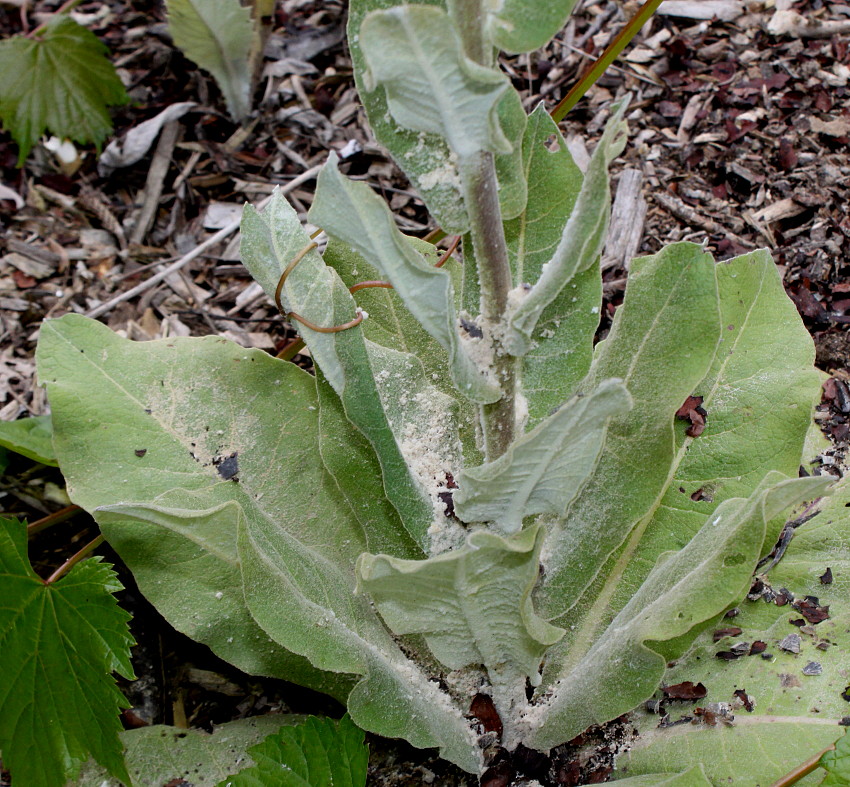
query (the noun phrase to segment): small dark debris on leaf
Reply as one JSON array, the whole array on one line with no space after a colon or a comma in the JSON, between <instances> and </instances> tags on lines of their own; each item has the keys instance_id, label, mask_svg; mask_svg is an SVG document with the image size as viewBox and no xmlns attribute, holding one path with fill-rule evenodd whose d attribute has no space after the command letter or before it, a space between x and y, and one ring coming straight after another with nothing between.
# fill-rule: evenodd
<instances>
[{"instance_id":1,"label":"small dark debris on leaf","mask_svg":"<svg viewBox=\"0 0 850 787\"><path fill-rule=\"evenodd\" d=\"M748 655L750 647L750 643L746 642L739 642L731 646L730 651L740 656Z\"/></svg>"},{"instance_id":2,"label":"small dark debris on leaf","mask_svg":"<svg viewBox=\"0 0 850 787\"><path fill-rule=\"evenodd\" d=\"M805 620L802 618L793 619L795 618L789 618L789 623L797 627L803 627L805 624Z\"/></svg>"},{"instance_id":3,"label":"small dark debris on leaf","mask_svg":"<svg viewBox=\"0 0 850 787\"><path fill-rule=\"evenodd\" d=\"M763 641L757 640L751 644L750 648L749 655L754 655L764 653L768 645Z\"/></svg>"},{"instance_id":4,"label":"small dark debris on leaf","mask_svg":"<svg viewBox=\"0 0 850 787\"><path fill-rule=\"evenodd\" d=\"M797 676L789 673L779 673L780 685L785 688L796 688L802 685Z\"/></svg>"},{"instance_id":5,"label":"small dark debris on leaf","mask_svg":"<svg viewBox=\"0 0 850 787\"><path fill-rule=\"evenodd\" d=\"M489 768L481 775L480 784L481 787L508 787L514 779L515 771L510 762L504 760Z\"/></svg>"},{"instance_id":6,"label":"small dark debris on leaf","mask_svg":"<svg viewBox=\"0 0 850 787\"><path fill-rule=\"evenodd\" d=\"M648 713L656 715L664 715L666 711L663 700L653 699L649 699L644 704L644 708Z\"/></svg>"},{"instance_id":7,"label":"small dark debris on leaf","mask_svg":"<svg viewBox=\"0 0 850 787\"><path fill-rule=\"evenodd\" d=\"M477 718L487 732L496 732L500 738L503 730L502 722L491 697L489 695L478 693L473 699L469 711L471 715Z\"/></svg>"},{"instance_id":8,"label":"small dark debris on leaf","mask_svg":"<svg viewBox=\"0 0 850 787\"><path fill-rule=\"evenodd\" d=\"M685 681L677 684L662 687L662 692L666 700L695 701L704 698L707 693L707 689L701 682L696 684L690 681Z\"/></svg>"},{"instance_id":9,"label":"small dark debris on leaf","mask_svg":"<svg viewBox=\"0 0 850 787\"><path fill-rule=\"evenodd\" d=\"M799 611L808 622L814 625L820 623L829 618L829 605L821 606L817 597L811 596L806 596L805 598L796 600L791 605Z\"/></svg>"},{"instance_id":10,"label":"small dark debris on leaf","mask_svg":"<svg viewBox=\"0 0 850 787\"><path fill-rule=\"evenodd\" d=\"M848 702L850 702L850 685L848 685L841 694L842 699L843 699Z\"/></svg>"},{"instance_id":11,"label":"small dark debris on leaf","mask_svg":"<svg viewBox=\"0 0 850 787\"><path fill-rule=\"evenodd\" d=\"M713 632L713 641L717 642L726 637L730 637L739 636L742 632L741 628L734 626L718 629Z\"/></svg>"},{"instance_id":12,"label":"small dark debris on leaf","mask_svg":"<svg viewBox=\"0 0 850 787\"><path fill-rule=\"evenodd\" d=\"M839 726L850 727L850 716L844 716L839 722Z\"/></svg>"},{"instance_id":13,"label":"small dark debris on leaf","mask_svg":"<svg viewBox=\"0 0 850 787\"><path fill-rule=\"evenodd\" d=\"M477 324L463 318L460 318L461 326L468 335L472 338L483 338L483 331Z\"/></svg>"},{"instance_id":14,"label":"small dark debris on leaf","mask_svg":"<svg viewBox=\"0 0 850 787\"><path fill-rule=\"evenodd\" d=\"M726 612L724 615L724 618L732 618L737 617L740 613L740 608L734 607Z\"/></svg>"},{"instance_id":15,"label":"small dark debris on leaf","mask_svg":"<svg viewBox=\"0 0 850 787\"><path fill-rule=\"evenodd\" d=\"M830 585L833 581L833 577L831 567L827 567L824 574L820 575L819 579L822 585Z\"/></svg>"},{"instance_id":16,"label":"small dark debris on leaf","mask_svg":"<svg viewBox=\"0 0 850 787\"><path fill-rule=\"evenodd\" d=\"M795 597L793 593L784 587L779 590L774 601L777 606L783 606L794 601Z\"/></svg>"},{"instance_id":17,"label":"small dark debris on leaf","mask_svg":"<svg viewBox=\"0 0 850 787\"><path fill-rule=\"evenodd\" d=\"M730 650L725 651L719 651L715 653L715 657L721 660L730 661L738 658L743 654Z\"/></svg>"},{"instance_id":18,"label":"small dark debris on leaf","mask_svg":"<svg viewBox=\"0 0 850 787\"><path fill-rule=\"evenodd\" d=\"M530 749L520 743L513 753L513 762L516 769L519 773L528 778L536 779L539 781L546 781L551 763L549 756L541 752Z\"/></svg>"},{"instance_id":19,"label":"small dark debris on leaf","mask_svg":"<svg viewBox=\"0 0 850 787\"><path fill-rule=\"evenodd\" d=\"M223 480L229 480L238 481L238 452L234 452L226 457L217 457L213 459L213 464L217 469L220 476Z\"/></svg>"},{"instance_id":20,"label":"small dark debris on leaf","mask_svg":"<svg viewBox=\"0 0 850 787\"><path fill-rule=\"evenodd\" d=\"M713 502L714 497L713 493L704 487L701 487L690 495L690 499L696 502L702 501Z\"/></svg>"},{"instance_id":21,"label":"small dark debris on leaf","mask_svg":"<svg viewBox=\"0 0 850 787\"><path fill-rule=\"evenodd\" d=\"M787 652L796 654L800 652L802 641L799 634L794 633L788 635L777 644L779 648Z\"/></svg>"},{"instance_id":22,"label":"small dark debris on leaf","mask_svg":"<svg viewBox=\"0 0 850 787\"><path fill-rule=\"evenodd\" d=\"M823 668L821 664L817 662L811 661L802 668L802 673L807 676L816 676L822 674Z\"/></svg>"},{"instance_id":23,"label":"small dark debris on leaf","mask_svg":"<svg viewBox=\"0 0 850 787\"><path fill-rule=\"evenodd\" d=\"M738 689L734 691L734 695L740 701L747 712L753 712L754 706L755 704L753 700L744 689Z\"/></svg>"},{"instance_id":24,"label":"small dark debris on leaf","mask_svg":"<svg viewBox=\"0 0 850 787\"><path fill-rule=\"evenodd\" d=\"M826 651L828 650L830 646L830 642L826 641L822 641L816 644L816 648L822 651Z\"/></svg>"},{"instance_id":25,"label":"small dark debris on leaf","mask_svg":"<svg viewBox=\"0 0 850 787\"><path fill-rule=\"evenodd\" d=\"M146 452L147 454L147 449L142 448L144 449L135 449L134 452L135 456L140 458L145 456Z\"/></svg>"},{"instance_id":26,"label":"small dark debris on leaf","mask_svg":"<svg viewBox=\"0 0 850 787\"><path fill-rule=\"evenodd\" d=\"M456 482L452 473L445 471L445 483L447 489L457 489L458 487Z\"/></svg>"},{"instance_id":27,"label":"small dark debris on leaf","mask_svg":"<svg viewBox=\"0 0 850 787\"><path fill-rule=\"evenodd\" d=\"M761 655L762 659L766 661L772 661L774 657L771 653L767 652L763 652Z\"/></svg>"},{"instance_id":28,"label":"small dark debris on leaf","mask_svg":"<svg viewBox=\"0 0 850 787\"><path fill-rule=\"evenodd\" d=\"M680 419L689 421L690 425L686 431L686 435L690 437L697 437L701 435L705 428L707 413L701 405L705 399L701 396L696 396L690 395L676 412L676 417Z\"/></svg>"},{"instance_id":29,"label":"small dark debris on leaf","mask_svg":"<svg viewBox=\"0 0 850 787\"><path fill-rule=\"evenodd\" d=\"M445 516L452 518L455 516L455 510L453 500L453 493L450 491L443 491L438 493L439 500L443 503Z\"/></svg>"}]
</instances>

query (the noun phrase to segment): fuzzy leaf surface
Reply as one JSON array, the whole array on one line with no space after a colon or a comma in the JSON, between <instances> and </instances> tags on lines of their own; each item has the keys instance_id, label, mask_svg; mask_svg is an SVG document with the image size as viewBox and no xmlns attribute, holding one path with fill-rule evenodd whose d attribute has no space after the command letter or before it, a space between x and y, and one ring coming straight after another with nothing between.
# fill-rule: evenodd
<instances>
[{"instance_id":1,"label":"fuzzy leaf surface","mask_svg":"<svg viewBox=\"0 0 850 787\"><path fill-rule=\"evenodd\" d=\"M125 341L97 322L71 315L44 324L37 353L39 379L47 384L53 415L56 451L72 500L96 516L107 539L130 567L143 593L177 629L210 647L216 654L248 673L283 678L345 698L352 684L348 678L319 673L308 661L276 645L252 619L243 597L236 539L238 511L265 517L270 510L294 528L307 528L317 518L334 523L340 551L346 541L352 563L367 542L350 517L322 465L316 441L315 381L292 366L218 338L169 340L141 343ZM309 537L321 546L325 537L314 529ZM289 423L286 440L277 439Z\"/></svg>"},{"instance_id":2,"label":"fuzzy leaf surface","mask_svg":"<svg viewBox=\"0 0 850 787\"><path fill-rule=\"evenodd\" d=\"M50 415L23 418L13 421L0 421L0 446L38 462L53 466L57 465L52 439L53 435L52 424Z\"/></svg>"},{"instance_id":3,"label":"fuzzy leaf surface","mask_svg":"<svg viewBox=\"0 0 850 787\"><path fill-rule=\"evenodd\" d=\"M310 717L296 726L284 726L248 751L256 765L244 769L220 782L219 787L327 787L364 787L366 781L369 750L364 741L364 733L354 725L346 714L339 722L328 718Z\"/></svg>"},{"instance_id":4,"label":"fuzzy leaf surface","mask_svg":"<svg viewBox=\"0 0 850 787\"><path fill-rule=\"evenodd\" d=\"M251 110L251 94L250 55L254 32L250 6L244 6L237 0L166 0L169 31L175 43L187 57L214 77L225 99L230 115L236 120L242 120Z\"/></svg>"},{"instance_id":5,"label":"fuzzy leaf surface","mask_svg":"<svg viewBox=\"0 0 850 787\"><path fill-rule=\"evenodd\" d=\"M127 103L129 99L122 83L107 56L108 50L95 35L66 15L58 15L51 20L37 40L16 36L0 41L0 71L4 76L0 86L0 119L19 147L18 166L22 165L32 147L45 131L83 144L95 143L98 147L113 128L107 107Z\"/></svg>"},{"instance_id":6,"label":"fuzzy leaf surface","mask_svg":"<svg viewBox=\"0 0 850 787\"><path fill-rule=\"evenodd\" d=\"M390 113L399 125L412 130L441 136L456 155L465 158L479 152L511 153L511 144L503 133L498 120L497 105L508 84L506 77L497 70L484 67L466 57L459 37L446 12L434 5L395 6L387 11L374 11L365 17L359 30L359 41L368 69L364 77L367 89L372 90L379 85L384 88Z\"/></svg>"},{"instance_id":7,"label":"fuzzy leaf surface","mask_svg":"<svg viewBox=\"0 0 850 787\"><path fill-rule=\"evenodd\" d=\"M125 756L133 787L160 787L175 780L191 781L192 787L213 787L240 767L248 768L254 763L246 750L277 731L284 725L294 725L304 721L304 716L285 714L268 714L238 720L215 726L212 733L197 729L187 729L164 725L153 725L121 732L120 738L125 748ZM83 770L74 787L122 787L122 783L110 777L105 770L90 761Z\"/></svg>"},{"instance_id":8,"label":"fuzzy leaf surface","mask_svg":"<svg viewBox=\"0 0 850 787\"><path fill-rule=\"evenodd\" d=\"M413 538L422 546L426 543L426 532L432 520L432 508L422 488L411 475L391 427L376 379L384 365L372 361L361 327L330 334L318 333L298 323L298 329L318 366L341 400L347 417L369 440L381 464L386 493ZM271 299L282 272L299 251L311 242L296 214L282 194L276 193L262 214L249 205L243 213L241 250L244 264ZM282 294L285 307L322 326L339 325L355 318L355 302L336 272L325 264L314 249L304 257L286 279Z\"/></svg>"},{"instance_id":9,"label":"fuzzy leaf surface","mask_svg":"<svg viewBox=\"0 0 850 787\"><path fill-rule=\"evenodd\" d=\"M548 262L542 267L540 276L510 318L510 326L505 345L512 354L522 356L530 350L532 334L544 311L576 276L596 263L605 243L610 215L610 194L608 165L623 150L626 140L627 127L622 118L627 106L624 100L609 121L588 165L577 200L566 224L557 247Z\"/></svg>"},{"instance_id":10,"label":"fuzzy leaf surface","mask_svg":"<svg viewBox=\"0 0 850 787\"><path fill-rule=\"evenodd\" d=\"M681 774L665 773L654 773L641 776L630 777L616 781L620 787L713 787L712 783L708 780L700 766L694 766Z\"/></svg>"},{"instance_id":11,"label":"fuzzy leaf surface","mask_svg":"<svg viewBox=\"0 0 850 787\"><path fill-rule=\"evenodd\" d=\"M27 554L26 526L17 521L0 517L0 582L3 588L0 610L0 740L5 766L12 772L16 785L27 787L62 784L77 774L82 763L92 756L115 777L128 781L120 740L119 711L128 705L110 673L116 672L128 679L134 679L129 648L134 643L127 624L130 616L118 606L113 594L122 588L110 566L95 558L84 560L55 582L47 586L32 570Z\"/></svg>"},{"instance_id":12,"label":"fuzzy leaf surface","mask_svg":"<svg viewBox=\"0 0 850 787\"><path fill-rule=\"evenodd\" d=\"M526 179L536 186L530 191L525 209L519 216L505 223L505 233L514 286L518 287L538 281L544 265L554 254L581 188L583 175L574 162L558 127L541 103L530 115L522 145L523 166ZM522 391L528 401L529 427L534 426L569 399L587 372L591 363L594 335L599 322L602 299L602 282L597 263L576 276L543 311L532 334L531 350L522 358ZM555 140L557 148L551 151L551 139Z\"/></svg>"},{"instance_id":13,"label":"fuzzy leaf surface","mask_svg":"<svg viewBox=\"0 0 850 787\"><path fill-rule=\"evenodd\" d=\"M539 554L544 531L535 526L507 538L482 530L471 533L464 547L421 561L400 560L386 555L363 554L358 562L359 585L371 595L385 621L396 634L423 634L434 656L451 671L470 665L482 665L487 669L493 688L494 702L504 723L510 725L514 704L523 704L526 679L539 683L539 664L545 649L563 636L563 630L548 624L535 614L531 600L531 592L538 578Z\"/></svg>"},{"instance_id":14,"label":"fuzzy leaf surface","mask_svg":"<svg viewBox=\"0 0 850 787\"><path fill-rule=\"evenodd\" d=\"M573 399L531 431L519 437L502 456L481 466L464 469L458 476L459 489L453 497L456 512L461 519L468 522L492 522L495 529L509 534L520 529L525 516L547 513L562 517L595 466L603 444L606 427L611 416L620 415L631 408L631 400L625 387L618 380L606 380L591 394Z\"/></svg>"},{"instance_id":15,"label":"fuzzy leaf surface","mask_svg":"<svg viewBox=\"0 0 850 787\"><path fill-rule=\"evenodd\" d=\"M423 327L447 351L453 379L460 393L473 401L489 403L497 400L501 394L497 386L485 378L463 346L459 335L452 280L448 272L436 267L417 252L398 230L386 203L375 194L367 184L350 181L339 172L336 155L332 153L319 177L316 196L309 213L310 220L369 260L394 287L407 308Z\"/></svg>"},{"instance_id":16,"label":"fuzzy leaf surface","mask_svg":"<svg viewBox=\"0 0 850 787\"><path fill-rule=\"evenodd\" d=\"M780 606L766 597L753 601L740 597L736 604L739 614L700 634L689 651L664 673L663 684L674 684L686 680L703 683L708 692L701 704L723 702L734 705L734 726L684 725L658 729L658 717L635 716L640 734L618 763L618 770L631 775L680 768L700 762L713 786L735 783L769 785L838 739L842 731L838 721L848 715L846 657L850 642L850 522L847 512L850 494L847 482L843 480L830 498L823 500L820 514L798 527L781 561L763 577L774 592L786 587L798 600L813 595L822 607L828 606L829 617L805 630L788 622L803 617L791 604ZM715 656L738 642L765 642L770 659L748 654L728 662ZM790 633L800 636L800 653L785 651L778 646ZM742 633L714 641L713 629L735 625ZM820 769L796 783L803 785L821 785L824 773ZM735 690L743 690L754 705L750 712L736 701ZM805 674L803 670L812 662L820 666L820 674ZM833 581L827 585L820 579L830 567ZM689 711L687 705L671 715L672 721ZM816 647L824 642L830 643L826 650Z\"/></svg>"},{"instance_id":17,"label":"fuzzy leaf surface","mask_svg":"<svg viewBox=\"0 0 850 787\"><path fill-rule=\"evenodd\" d=\"M540 48L550 41L563 26L576 4L576 0L550 0L544 3L529 3L524 0L504 0L498 7L486 12L485 30L494 47L513 53L530 52Z\"/></svg>"}]
</instances>

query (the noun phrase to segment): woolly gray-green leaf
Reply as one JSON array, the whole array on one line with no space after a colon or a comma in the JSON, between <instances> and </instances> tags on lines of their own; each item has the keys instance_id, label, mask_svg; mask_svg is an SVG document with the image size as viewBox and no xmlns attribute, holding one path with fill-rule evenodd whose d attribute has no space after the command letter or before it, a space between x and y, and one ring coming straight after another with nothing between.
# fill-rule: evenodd
<instances>
[{"instance_id":1,"label":"woolly gray-green leaf","mask_svg":"<svg viewBox=\"0 0 850 787\"><path fill-rule=\"evenodd\" d=\"M593 265L601 253L605 243L610 215L610 196L608 165L622 151L626 141L627 127L622 119L628 102L623 101L610 119L589 163L578 198L563 231L560 241L551 258L542 268L539 278L511 315L505 345L512 354L521 356L529 351L533 332L546 307L553 302L575 276Z\"/></svg>"},{"instance_id":2,"label":"woolly gray-green leaf","mask_svg":"<svg viewBox=\"0 0 850 787\"><path fill-rule=\"evenodd\" d=\"M369 260L394 287L407 308L426 330L448 353L453 378L460 393L471 400L486 403L495 401L501 396L497 385L486 379L461 342L454 302L454 290L449 273L426 261L400 233L386 204L365 184L352 181L344 177L339 171L335 154L331 154L319 177L316 196L309 213L310 220Z\"/></svg>"},{"instance_id":3,"label":"woolly gray-green leaf","mask_svg":"<svg viewBox=\"0 0 850 787\"><path fill-rule=\"evenodd\" d=\"M38 462L53 466L57 465L52 439L53 435L52 423L49 415L17 419L13 421L0 421L0 446Z\"/></svg>"},{"instance_id":4,"label":"woolly gray-green leaf","mask_svg":"<svg viewBox=\"0 0 850 787\"><path fill-rule=\"evenodd\" d=\"M576 4L576 0L547 0L547 2L529 2L525 0L505 0L486 12L485 30L494 47L513 53L530 52L544 46L563 26Z\"/></svg>"},{"instance_id":5,"label":"woolly gray-green leaf","mask_svg":"<svg viewBox=\"0 0 850 787\"><path fill-rule=\"evenodd\" d=\"M455 510L460 518L468 522L491 522L497 530L508 533L519 530L525 517L534 514L548 513L562 517L594 467L602 447L608 419L614 415L622 415L631 408L631 400L627 391L620 381L608 380L601 383L596 390L585 396L576 397L528 433L515 440L502 456L482 466L464 469L458 476L459 489L453 496Z\"/></svg>"},{"instance_id":6,"label":"woolly gray-green leaf","mask_svg":"<svg viewBox=\"0 0 850 787\"><path fill-rule=\"evenodd\" d=\"M563 631L545 622L534 611L530 595L538 576L538 559L544 531L535 525L508 538L484 530L471 533L464 547L421 561L402 560L386 555L362 555L358 561L359 584L371 596L385 621L396 634L422 633L435 657L450 670L457 670L469 665L483 665L487 670L493 689L493 699L504 725L513 726L519 706L524 704L526 678L536 685L539 681L539 664L546 647L561 638Z\"/></svg>"},{"instance_id":7,"label":"woolly gray-green leaf","mask_svg":"<svg viewBox=\"0 0 850 787\"><path fill-rule=\"evenodd\" d=\"M169 31L175 43L187 57L214 77L226 101L229 113L236 120L241 120L251 111L251 87L250 56L254 33L250 7L241 4L238 0L166 0Z\"/></svg>"},{"instance_id":8,"label":"woolly gray-green leaf","mask_svg":"<svg viewBox=\"0 0 850 787\"><path fill-rule=\"evenodd\" d=\"M401 126L412 130L442 136L456 155L465 158L481 151L496 153L511 153L511 144L502 131L498 118L497 105L508 85L507 78L499 71L481 66L465 56L461 41L447 14L438 7L426 5L409 5L368 13L359 29L359 42L368 67L365 77L366 88L371 91L379 85L384 88L390 113Z\"/></svg>"},{"instance_id":9,"label":"woolly gray-green leaf","mask_svg":"<svg viewBox=\"0 0 850 787\"><path fill-rule=\"evenodd\" d=\"M369 440L380 462L387 496L399 513L408 531L421 546L426 542L425 532L432 522L432 507L426 499L424 491L411 475L390 424L375 377L382 367L373 368L369 350L359 327L335 333L320 333L298 323L298 328L316 363L341 400L347 417ZM295 212L279 191L261 214L249 205L243 214L241 247L243 262L270 298L273 298L280 276L289 263L310 241ZM351 321L355 316L355 302L335 271L324 264L319 254L314 249L306 254L287 277L282 294L285 307L321 326L329 327Z\"/></svg>"}]
</instances>

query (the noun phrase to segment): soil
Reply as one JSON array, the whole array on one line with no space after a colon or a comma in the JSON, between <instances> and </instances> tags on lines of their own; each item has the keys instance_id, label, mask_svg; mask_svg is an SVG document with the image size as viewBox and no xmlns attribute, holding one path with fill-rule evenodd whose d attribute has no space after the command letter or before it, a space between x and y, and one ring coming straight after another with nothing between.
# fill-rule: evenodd
<instances>
[{"instance_id":1,"label":"soil","mask_svg":"<svg viewBox=\"0 0 850 787\"><path fill-rule=\"evenodd\" d=\"M113 112L116 138L177 102L196 103L138 162L101 175L93 146L78 148L77 162L63 163L37 144L23 168L16 168L17 148L7 133L0 133L0 420L40 414L48 411L44 391L35 385L33 356L40 322L67 312L101 312L99 319L137 341L173 335L224 335L243 345L277 353L295 338L292 328L254 286L240 262L232 234L156 285L123 300L118 298L196 246L236 216L242 202L256 202L324 162L330 149L339 152L344 173L368 182L390 202L405 233L424 235L435 226L400 171L388 159L366 128L342 34L345 3L279 0L254 112L244 127L231 122L212 77L199 70L170 43L162 5L149 0L83 2L74 12L109 48L133 102ZM837 472L850 432L850 4L825 0L726 2L738 10L724 20L657 15L561 126L569 138L580 134L591 150L614 101L630 93L631 144L613 166L614 190L626 171L637 170L647 208L636 251L653 252L672 240L703 241L719 260L765 246L772 252L790 295L816 342L818 366L831 376L817 418L836 446L824 458L824 471ZM134 615L136 681L121 684L133 706L123 719L127 727L168 722L209 728L211 725L255 714L290 711L339 715L344 710L331 699L283 682L244 675L172 629L135 589L132 577L106 547L126 588L120 601ZM502 60L529 110L541 100L552 108L622 27L638 5L634 0L582 2L566 29L542 51ZM594 757L579 756L579 742L556 753L550 762L496 756L486 786L508 785L520 772L545 784L599 783L610 771L604 748L612 744L591 740ZM369 785L471 785L478 782L455 768L403 743L373 738ZM0 483L4 511L33 522L67 505L57 471L16 457ZM46 575L97 533L93 522L83 512L41 533L31 543L36 570ZM628 259L614 253L606 258L604 331L622 297ZM311 205L315 174L300 180L287 196L302 214ZM13 5L0 5L0 36L22 32L22 11ZM796 11L811 23L807 29L783 33L774 29L778 14ZM27 11L30 25L37 24L57 3L37 2ZM570 139L575 155L581 156L582 139ZM153 179L150 170L164 165L165 176ZM843 26L843 35L829 35L829 26Z\"/></svg>"}]
</instances>

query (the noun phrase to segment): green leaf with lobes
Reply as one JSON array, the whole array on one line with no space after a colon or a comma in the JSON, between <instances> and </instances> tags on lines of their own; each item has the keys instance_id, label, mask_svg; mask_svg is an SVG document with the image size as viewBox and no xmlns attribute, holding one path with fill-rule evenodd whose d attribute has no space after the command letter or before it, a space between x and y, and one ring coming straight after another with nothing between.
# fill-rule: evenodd
<instances>
[{"instance_id":1,"label":"green leaf with lobes","mask_svg":"<svg viewBox=\"0 0 850 787\"><path fill-rule=\"evenodd\" d=\"M19 147L18 166L22 165L32 147L45 131L83 144L92 142L99 146L112 129L112 123L106 107L128 103L129 99L122 83L107 57L108 50L95 35L66 15L57 15L48 22L44 30L37 38L11 37L0 42L0 119Z\"/></svg>"},{"instance_id":2,"label":"green leaf with lobes","mask_svg":"<svg viewBox=\"0 0 850 787\"><path fill-rule=\"evenodd\" d=\"M363 787L366 783L369 750L364 741L364 735L346 715L339 722L328 718L310 717L297 726L284 726L248 751L255 764L238 772L219 783L219 787Z\"/></svg>"},{"instance_id":3,"label":"green leaf with lobes","mask_svg":"<svg viewBox=\"0 0 850 787\"><path fill-rule=\"evenodd\" d=\"M166 0L169 31L175 43L187 57L213 76L225 98L229 113L237 121L243 119L251 110L251 82L250 61L251 48L254 40L254 27L251 17L251 8L235 0Z\"/></svg>"},{"instance_id":4,"label":"green leaf with lobes","mask_svg":"<svg viewBox=\"0 0 850 787\"><path fill-rule=\"evenodd\" d=\"M52 439L53 435L52 423L50 415L27 417L13 421L0 421L0 446L38 462L53 466L57 465Z\"/></svg>"},{"instance_id":5,"label":"green leaf with lobes","mask_svg":"<svg viewBox=\"0 0 850 787\"><path fill-rule=\"evenodd\" d=\"M619 380L606 380L592 393L574 398L533 429L513 442L502 456L489 463L462 470L457 479L459 488L453 497L456 514L466 522L492 522L495 529L508 534L519 530L525 517L534 514L550 513L563 517L568 507L594 468L603 444L606 427L611 416L625 414L631 407L631 399L626 389Z\"/></svg>"},{"instance_id":6,"label":"green leaf with lobes","mask_svg":"<svg viewBox=\"0 0 850 787\"><path fill-rule=\"evenodd\" d=\"M59 785L76 776L82 763L92 756L114 776L129 783L118 735L121 729L119 711L128 705L110 673L116 672L128 679L134 679L129 650L134 643L127 624L130 616L118 607L114 594L122 589L109 565L94 557L77 564L64 576L49 585L36 575L28 561L26 528L21 522L0 517L0 580L3 590L0 613L0 740L4 763L20 787Z\"/></svg>"},{"instance_id":7,"label":"green leaf with lobes","mask_svg":"<svg viewBox=\"0 0 850 787\"><path fill-rule=\"evenodd\" d=\"M385 89L389 111L400 125L411 130L442 136L458 157L465 158L479 152L511 153L511 143L503 133L498 118L497 105L508 85L507 77L497 70L484 67L466 57L459 37L447 14L438 7L426 5L409 5L368 13L359 30L359 40L368 68L364 77L367 90L373 90L379 85Z\"/></svg>"},{"instance_id":8,"label":"green leaf with lobes","mask_svg":"<svg viewBox=\"0 0 850 787\"><path fill-rule=\"evenodd\" d=\"M339 172L336 155L332 153L319 177L316 195L308 217L333 237L345 243L368 260L392 284L407 308L426 330L449 353L449 366L458 391L475 402L491 403L502 395L497 385L486 378L467 351L458 332L458 321L454 303L454 288L448 272L434 266L412 247L397 228L387 205L364 183L357 183L346 178Z\"/></svg>"},{"instance_id":9,"label":"green leaf with lobes","mask_svg":"<svg viewBox=\"0 0 850 787\"><path fill-rule=\"evenodd\" d=\"M828 774L821 784L821 787L848 787L850 783L850 733L846 732L837 742L834 749L824 754L819 761L820 766L826 770Z\"/></svg>"},{"instance_id":10,"label":"green leaf with lobes","mask_svg":"<svg viewBox=\"0 0 850 787\"><path fill-rule=\"evenodd\" d=\"M610 215L610 193L608 171L609 164L624 149L628 127L622 119L629 102L624 99L613 113L594 152L584 177L578 198L563 231L560 241L551 258L543 267L539 278L510 317L505 346L514 355L522 356L531 349L531 336L546 307L553 302L573 278L594 264L604 248Z\"/></svg>"}]
</instances>

